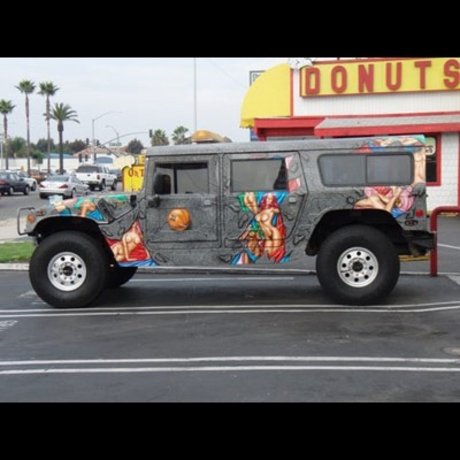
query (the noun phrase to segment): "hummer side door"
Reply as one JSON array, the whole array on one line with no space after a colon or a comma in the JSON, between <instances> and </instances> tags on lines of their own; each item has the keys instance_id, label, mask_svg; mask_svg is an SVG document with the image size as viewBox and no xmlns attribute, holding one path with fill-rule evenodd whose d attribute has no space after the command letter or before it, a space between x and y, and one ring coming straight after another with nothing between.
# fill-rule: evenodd
<instances>
[{"instance_id":1,"label":"hummer side door","mask_svg":"<svg viewBox=\"0 0 460 460\"><path fill-rule=\"evenodd\" d=\"M218 223L219 212L218 207L218 196L219 192L218 177L218 157L210 155L198 155L155 159L153 171L155 175L161 175L164 183L161 194L156 194L157 203L148 203L146 209L146 244L152 254L158 254L157 259L160 264L169 262L175 265L199 265L199 260L219 244L220 235ZM148 191L147 195L154 196L153 191Z\"/></svg>"},{"instance_id":2,"label":"hummer side door","mask_svg":"<svg viewBox=\"0 0 460 460\"><path fill-rule=\"evenodd\" d=\"M224 203L224 231L223 240L228 261L231 265L265 264L277 264L291 261L294 250L299 242L294 235L299 216L306 198L306 186L303 175L298 152L291 153L249 154L237 154L225 155L223 169L224 193L223 197Z\"/></svg>"}]
</instances>

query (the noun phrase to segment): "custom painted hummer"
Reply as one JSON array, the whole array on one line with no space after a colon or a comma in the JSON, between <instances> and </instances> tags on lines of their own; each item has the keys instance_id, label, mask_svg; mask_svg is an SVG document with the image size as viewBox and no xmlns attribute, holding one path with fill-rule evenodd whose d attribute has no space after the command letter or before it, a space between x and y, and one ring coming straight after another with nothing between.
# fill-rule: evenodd
<instances>
[{"instance_id":1,"label":"custom painted hummer","mask_svg":"<svg viewBox=\"0 0 460 460\"><path fill-rule=\"evenodd\" d=\"M39 209L25 208L18 209L18 233L34 236L37 245L30 262L29 275L33 288L44 301L56 307L83 307L94 301L105 288L116 288L129 281L139 267L149 268L155 272L162 267L251 267L256 268L300 266L307 256L316 256L317 276L327 295L339 303L361 305L377 302L392 291L400 274L399 255L423 255L434 246L434 237L427 229L426 188L425 172L427 147L423 136L312 140L233 144L220 144L153 147L147 154L143 189L137 194L104 194L50 202L48 206Z\"/></svg>"}]
</instances>

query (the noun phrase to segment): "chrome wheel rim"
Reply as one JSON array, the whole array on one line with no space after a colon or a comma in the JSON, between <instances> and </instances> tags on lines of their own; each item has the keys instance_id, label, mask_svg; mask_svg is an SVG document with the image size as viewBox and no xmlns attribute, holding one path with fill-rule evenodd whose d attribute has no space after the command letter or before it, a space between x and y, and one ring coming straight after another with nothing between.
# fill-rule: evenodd
<instances>
[{"instance_id":1,"label":"chrome wheel rim","mask_svg":"<svg viewBox=\"0 0 460 460\"><path fill-rule=\"evenodd\" d=\"M76 254L71 252L61 252L52 258L48 265L47 272L48 278L52 285L58 290L67 292L74 291L81 287L85 282L87 275L86 265L82 258Z\"/></svg>"},{"instance_id":2,"label":"chrome wheel rim","mask_svg":"<svg viewBox=\"0 0 460 460\"><path fill-rule=\"evenodd\" d=\"M343 282L348 286L355 288L363 288L373 283L378 275L379 269L378 259L373 252L368 249L360 247L354 247L348 249L341 254L338 260L337 267L337 271L342 282Z\"/></svg>"}]
</instances>

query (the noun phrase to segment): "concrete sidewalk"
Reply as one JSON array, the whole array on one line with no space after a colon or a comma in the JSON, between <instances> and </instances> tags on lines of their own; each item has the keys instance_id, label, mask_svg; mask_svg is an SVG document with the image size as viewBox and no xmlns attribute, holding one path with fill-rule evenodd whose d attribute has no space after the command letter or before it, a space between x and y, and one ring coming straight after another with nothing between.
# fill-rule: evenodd
<instances>
[{"instance_id":1,"label":"concrete sidewalk","mask_svg":"<svg viewBox=\"0 0 460 460\"><path fill-rule=\"evenodd\" d=\"M18 235L17 230L17 222L16 218L10 218L8 219L0 220L0 244L2 243L14 241L14 242L31 240L27 235L23 236Z\"/></svg>"}]
</instances>

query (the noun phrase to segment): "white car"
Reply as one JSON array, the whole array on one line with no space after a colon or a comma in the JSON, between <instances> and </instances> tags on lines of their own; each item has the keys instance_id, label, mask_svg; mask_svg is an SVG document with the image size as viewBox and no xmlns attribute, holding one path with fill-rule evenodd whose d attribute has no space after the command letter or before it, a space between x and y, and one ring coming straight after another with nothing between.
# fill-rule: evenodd
<instances>
[{"instance_id":1,"label":"white car","mask_svg":"<svg viewBox=\"0 0 460 460\"><path fill-rule=\"evenodd\" d=\"M88 194L89 186L80 181L73 173L69 175L57 175L48 177L48 178L39 184L39 194L40 198L46 198L53 195L60 195L66 198L73 198L74 196Z\"/></svg>"}]
</instances>

